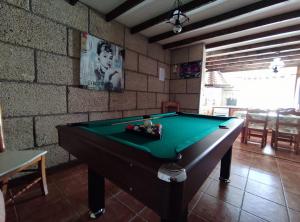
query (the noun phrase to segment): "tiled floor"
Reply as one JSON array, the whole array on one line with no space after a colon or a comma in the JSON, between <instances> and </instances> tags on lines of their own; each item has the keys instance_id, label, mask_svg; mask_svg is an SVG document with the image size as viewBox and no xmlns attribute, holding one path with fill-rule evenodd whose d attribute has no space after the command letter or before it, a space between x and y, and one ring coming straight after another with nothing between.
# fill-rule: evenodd
<instances>
[{"instance_id":1,"label":"tiled floor","mask_svg":"<svg viewBox=\"0 0 300 222\"><path fill-rule=\"evenodd\" d=\"M300 221L300 156L287 151L274 151L269 146L262 150L255 144L243 145L237 140L234 145L231 181L228 185L220 183L218 179L219 166L214 170L190 203L189 210L189 222L213 221L238 221L245 222L264 221L293 222ZM88 221L87 212L87 169L85 165L79 165L55 174L48 177L49 195L45 197L40 196L40 190L36 187L19 199L16 204L16 210L19 216L19 221L25 222L46 221L56 222L63 221ZM154 212L108 181L106 181L106 213L96 221L103 222L139 222L146 221L155 222L160 220ZM18 221L11 206L7 210L7 222Z\"/></svg>"}]
</instances>

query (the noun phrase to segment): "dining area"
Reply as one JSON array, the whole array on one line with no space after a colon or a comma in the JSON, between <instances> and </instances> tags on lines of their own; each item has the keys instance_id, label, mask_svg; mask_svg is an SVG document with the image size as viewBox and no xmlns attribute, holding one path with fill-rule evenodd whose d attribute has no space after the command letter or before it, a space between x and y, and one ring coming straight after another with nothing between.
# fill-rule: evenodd
<instances>
[{"instance_id":1,"label":"dining area","mask_svg":"<svg viewBox=\"0 0 300 222\"><path fill-rule=\"evenodd\" d=\"M239 110L235 111L232 116L243 119L244 121L244 126L241 135L241 144L246 145L250 144L254 144L262 149L267 147L273 151L280 150L296 155L300 154L299 153L300 131L300 112L294 108L280 108L275 110L261 109L249 109Z\"/></svg>"}]
</instances>

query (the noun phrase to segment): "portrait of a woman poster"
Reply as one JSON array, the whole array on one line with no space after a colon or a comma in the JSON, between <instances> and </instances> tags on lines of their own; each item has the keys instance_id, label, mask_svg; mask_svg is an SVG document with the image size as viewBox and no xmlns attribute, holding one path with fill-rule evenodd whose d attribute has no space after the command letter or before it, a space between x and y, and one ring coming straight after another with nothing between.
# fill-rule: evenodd
<instances>
[{"instance_id":1,"label":"portrait of a woman poster","mask_svg":"<svg viewBox=\"0 0 300 222\"><path fill-rule=\"evenodd\" d=\"M116 91L120 91L124 88L123 67L123 59L124 52L123 48L108 42L102 39L97 38L88 34L89 33L82 33L81 51L80 74L80 85L84 86L89 89L101 90Z\"/></svg>"}]
</instances>

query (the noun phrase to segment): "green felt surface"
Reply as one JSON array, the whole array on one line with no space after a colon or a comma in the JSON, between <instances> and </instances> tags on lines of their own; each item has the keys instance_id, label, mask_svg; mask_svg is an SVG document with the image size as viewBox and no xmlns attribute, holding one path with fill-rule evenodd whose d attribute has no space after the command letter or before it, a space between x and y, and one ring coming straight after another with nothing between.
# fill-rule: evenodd
<instances>
[{"instance_id":1,"label":"green felt surface","mask_svg":"<svg viewBox=\"0 0 300 222\"><path fill-rule=\"evenodd\" d=\"M170 113L166 114L158 114L150 116L152 117L164 117L152 120L153 123L158 123L162 124L162 139L158 140L154 140L146 137L125 132L125 128L129 123L124 123L116 125L111 124L135 120L138 120L132 124L143 124L142 117L135 117L111 120L107 120L94 122L86 126L80 126L84 129L97 134L97 135L105 137L121 143L150 153L154 156L160 158L174 159L177 155L179 153L191 145L197 142L216 130L219 129L219 125L226 125L229 120L226 118L206 118L200 115L189 114L177 115L174 113Z\"/></svg>"}]
</instances>

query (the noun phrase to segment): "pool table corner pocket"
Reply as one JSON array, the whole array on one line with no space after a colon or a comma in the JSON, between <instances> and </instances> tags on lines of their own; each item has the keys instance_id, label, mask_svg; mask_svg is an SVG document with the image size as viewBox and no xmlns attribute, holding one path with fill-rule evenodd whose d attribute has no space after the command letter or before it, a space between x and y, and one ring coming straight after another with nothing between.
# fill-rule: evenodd
<instances>
[{"instance_id":1,"label":"pool table corner pocket","mask_svg":"<svg viewBox=\"0 0 300 222\"><path fill-rule=\"evenodd\" d=\"M187 176L185 168L182 167L175 163L168 163L161 165L161 166L158 171L157 176L160 179L167 182L182 182L186 180L187 178Z\"/></svg>"}]
</instances>

